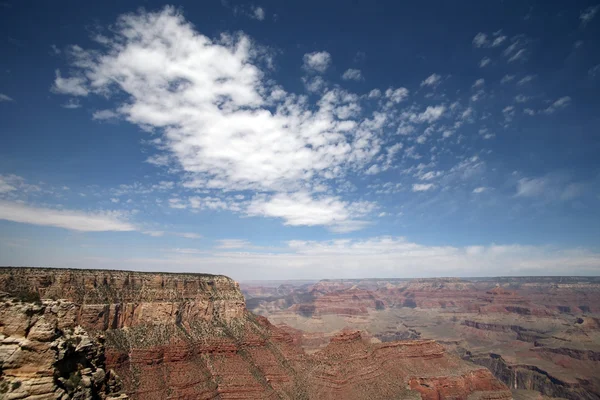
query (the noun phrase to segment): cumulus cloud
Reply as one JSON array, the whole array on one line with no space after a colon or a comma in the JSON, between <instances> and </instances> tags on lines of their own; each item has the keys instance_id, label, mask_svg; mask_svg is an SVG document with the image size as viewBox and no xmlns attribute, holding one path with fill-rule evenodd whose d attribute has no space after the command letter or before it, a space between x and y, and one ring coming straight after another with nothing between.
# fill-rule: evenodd
<instances>
[{"instance_id":1,"label":"cumulus cloud","mask_svg":"<svg viewBox=\"0 0 600 400\"><path fill-rule=\"evenodd\" d=\"M314 72L323 73L327 70L331 63L331 55L325 51L315 52L305 54L303 58L304 64L303 66L305 70Z\"/></svg>"},{"instance_id":2,"label":"cumulus cloud","mask_svg":"<svg viewBox=\"0 0 600 400\"><path fill-rule=\"evenodd\" d=\"M342 76L343 81L344 80L350 80L359 81L363 79L361 71L358 69L347 69Z\"/></svg>"},{"instance_id":3,"label":"cumulus cloud","mask_svg":"<svg viewBox=\"0 0 600 400\"><path fill-rule=\"evenodd\" d=\"M116 231L133 231L137 229L130 223L124 220L123 214L116 212L86 212L74 210L60 210L30 206L22 203L5 201L0 200L0 219L14 222L44 226L50 226L85 232Z\"/></svg>"},{"instance_id":4,"label":"cumulus cloud","mask_svg":"<svg viewBox=\"0 0 600 400\"><path fill-rule=\"evenodd\" d=\"M222 36L217 39L211 39L199 33L171 6L153 13L140 12L121 16L111 30L113 36L103 37L98 49L87 50L72 46L72 77L63 77L58 71L53 91L78 96L97 95L111 98L117 102L112 109L95 112L94 118L100 119L117 116L161 136L149 143L157 143L157 152L147 160L156 165L176 165L185 179L183 186L189 189L237 191L250 190L277 200L286 193L305 192L318 204L323 202L313 194L312 189L344 177L349 170L358 170L368 164L380 153L389 104L401 103L409 94L406 88L389 88L385 93L388 102L366 113L360 103L364 98L337 87L330 89L321 83L305 82L321 96L312 104L303 96L287 92L269 77L270 54L244 34ZM325 72L332 61L328 52L315 52L304 55L305 69L315 72ZM188 200L177 199L169 204L176 208L193 208ZM437 118L434 109L426 112L422 118L429 121ZM299 200L301 208L307 205L304 197L288 196L288 200ZM339 220L340 216L333 208L331 219ZM299 219L281 217L291 224ZM351 208L351 202L342 202L346 206ZM273 208L266 207L265 214Z\"/></svg>"},{"instance_id":5,"label":"cumulus cloud","mask_svg":"<svg viewBox=\"0 0 600 400\"><path fill-rule=\"evenodd\" d=\"M428 106L425 111L417 115L411 115L410 121L412 122L425 123L423 122L431 123L441 118L446 110L446 108L443 104L438 106Z\"/></svg>"},{"instance_id":6,"label":"cumulus cloud","mask_svg":"<svg viewBox=\"0 0 600 400\"><path fill-rule=\"evenodd\" d=\"M485 57L480 61L479 65L482 69L491 63L491 59L489 57Z\"/></svg>"},{"instance_id":7,"label":"cumulus cloud","mask_svg":"<svg viewBox=\"0 0 600 400\"><path fill-rule=\"evenodd\" d=\"M391 102L395 103L399 103L403 101L407 98L409 94L409 90L403 87L395 89L391 88L388 88L385 93L386 98L388 98Z\"/></svg>"}]
</instances>

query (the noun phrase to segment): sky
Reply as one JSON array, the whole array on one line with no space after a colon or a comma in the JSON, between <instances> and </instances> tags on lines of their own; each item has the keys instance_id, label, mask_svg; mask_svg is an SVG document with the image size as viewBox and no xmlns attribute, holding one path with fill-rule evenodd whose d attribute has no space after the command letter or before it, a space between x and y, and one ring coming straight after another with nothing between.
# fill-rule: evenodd
<instances>
[{"instance_id":1,"label":"sky","mask_svg":"<svg viewBox=\"0 0 600 400\"><path fill-rule=\"evenodd\" d=\"M193 1L173 4L151 1L104 2L4 0L0 8L0 265L94 268L226 274L236 280L521 275L600 275L600 3L593 1L444 1L399 2L285 1Z\"/></svg>"}]
</instances>

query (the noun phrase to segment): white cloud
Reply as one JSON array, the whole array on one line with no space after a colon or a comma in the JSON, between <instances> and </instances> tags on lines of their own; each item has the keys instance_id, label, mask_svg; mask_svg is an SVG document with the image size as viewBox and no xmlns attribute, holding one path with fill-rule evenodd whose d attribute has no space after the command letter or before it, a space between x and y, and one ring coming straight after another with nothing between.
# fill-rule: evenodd
<instances>
[{"instance_id":1,"label":"white cloud","mask_svg":"<svg viewBox=\"0 0 600 400\"><path fill-rule=\"evenodd\" d=\"M414 192L418 192L427 191L434 188L435 186L435 185L431 183L426 183L428 184L413 184L412 187L412 191Z\"/></svg>"},{"instance_id":2,"label":"white cloud","mask_svg":"<svg viewBox=\"0 0 600 400\"><path fill-rule=\"evenodd\" d=\"M0 194L16 191L20 184L23 180L22 178L15 175L0 175Z\"/></svg>"},{"instance_id":3,"label":"white cloud","mask_svg":"<svg viewBox=\"0 0 600 400\"><path fill-rule=\"evenodd\" d=\"M260 21L263 21L265 18L265 12L263 8L261 7L254 7L252 11L252 16L256 19Z\"/></svg>"},{"instance_id":4,"label":"white cloud","mask_svg":"<svg viewBox=\"0 0 600 400\"><path fill-rule=\"evenodd\" d=\"M478 193L482 193L488 189L485 187L478 187L473 190L473 193L480 194Z\"/></svg>"},{"instance_id":5,"label":"white cloud","mask_svg":"<svg viewBox=\"0 0 600 400\"><path fill-rule=\"evenodd\" d=\"M14 100L10 97L2 93L0 93L0 102L13 102Z\"/></svg>"},{"instance_id":6,"label":"white cloud","mask_svg":"<svg viewBox=\"0 0 600 400\"><path fill-rule=\"evenodd\" d=\"M99 110L94 112L92 118L95 120L113 120L118 118L119 114L111 110Z\"/></svg>"},{"instance_id":7,"label":"white cloud","mask_svg":"<svg viewBox=\"0 0 600 400\"><path fill-rule=\"evenodd\" d=\"M541 177L531 178L522 178L518 180L515 197L532 198L541 198L544 202L553 201L568 201L580 196L585 192L587 185L582 182L571 182L569 175L556 173L546 175Z\"/></svg>"},{"instance_id":8,"label":"white cloud","mask_svg":"<svg viewBox=\"0 0 600 400\"><path fill-rule=\"evenodd\" d=\"M517 85L524 85L531 82L532 81L536 78L536 75L528 75L524 77L517 82Z\"/></svg>"},{"instance_id":9,"label":"white cloud","mask_svg":"<svg viewBox=\"0 0 600 400\"><path fill-rule=\"evenodd\" d=\"M303 77L302 79L305 87L308 92L313 93L322 93L326 86L327 85L324 79L320 76L313 76L311 77Z\"/></svg>"},{"instance_id":10,"label":"white cloud","mask_svg":"<svg viewBox=\"0 0 600 400\"><path fill-rule=\"evenodd\" d=\"M67 109L76 109L81 107L79 100L75 99L70 99L65 103L60 106Z\"/></svg>"},{"instance_id":11,"label":"white cloud","mask_svg":"<svg viewBox=\"0 0 600 400\"><path fill-rule=\"evenodd\" d=\"M446 110L446 108L443 104L438 106L428 106L425 111L417 115L416 118L411 118L411 121L421 123L425 122L430 123L434 122L441 118Z\"/></svg>"},{"instance_id":12,"label":"white cloud","mask_svg":"<svg viewBox=\"0 0 600 400\"><path fill-rule=\"evenodd\" d=\"M196 234L197 233L183 232L175 232L174 235L185 238L190 239L198 239L202 238L202 235Z\"/></svg>"},{"instance_id":13,"label":"white cloud","mask_svg":"<svg viewBox=\"0 0 600 400\"><path fill-rule=\"evenodd\" d=\"M482 78L479 79L478 78L472 86L472 88L478 88L484 86L485 82L486 81Z\"/></svg>"},{"instance_id":14,"label":"white cloud","mask_svg":"<svg viewBox=\"0 0 600 400\"><path fill-rule=\"evenodd\" d=\"M494 37L492 41L487 34L480 32L474 37L472 42L474 47L478 48L487 47L497 47L503 44L508 37L501 35L501 31L498 31L493 34Z\"/></svg>"},{"instance_id":15,"label":"white cloud","mask_svg":"<svg viewBox=\"0 0 600 400\"><path fill-rule=\"evenodd\" d=\"M421 82L420 86L423 87L423 86L427 86L436 87L441 81L441 76L438 74L434 73Z\"/></svg>"},{"instance_id":16,"label":"white cloud","mask_svg":"<svg viewBox=\"0 0 600 400\"><path fill-rule=\"evenodd\" d=\"M488 39L486 34L481 32L479 32L473 39L472 43L476 48L485 47L488 43Z\"/></svg>"},{"instance_id":17,"label":"white cloud","mask_svg":"<svg viewBox=\"0 0 600 400\"><path fill-rule=\"evenodd\" d=\"M217 244L215 247L219 249L232 249L247 248L252 246L250 242L248 240L242 239L222 239L220 240L216 240Z\"/></svg>"},{"instance_id":18,"label":"white cloud","mask_svg":"<svg viewBox=\"0 0 600 400\"><path fill-rule=\"evenodd\" d=\"M513 75L505 75L501 80L501 84L504 84L509 82L513 80L514 80L515 76Z\"/></svg>"},{"instance_id":19,"label":"white cloud","mask_svg":"<svg viewBox=\"0 0 600 400\"><path fill-rule=\"evenodd\" d=\"M374 89L370 91L368 95L368 98L377 98L381 97L382 94L380 90L378 89Z\"/></svg>"},{"instance_id":20,"label":"white cloud","mask_svg":"<svg viewBox=\"0 0 600 400\"><path fill-rule=\"evenodd\" d=\"M358 69L347 69L342 76L343 81L344 80L350 80L359 81L363 79L361 71Z\"/></svg>"},{"instance_id":21,"label":"white cloud","mask_svg":"<svg viewBox=\"0 0 600 400\"><path fill-rule=\"evenodd\" d=\"M375 207L374 203L364 202L348 203L335 196L322 196L315 198L304 192L290 193L280 193L270 197L258 196L253 199L247 210L249 216L262 216L280 218L284 219L286 225L297 226L307 226L324 225L329 226L333 229L351 225L360 221L354 220L369 214Z\"/></svg>"},{"instance_id":22,"label":"white cloud","mask_svg":"<svg viewBox=\"0 0 600 400\"><path fill-rule=\"evenodd\" d=\"M331 63L331 55L325 51L315 52L305 54L303 58L304 62L303 66L305 70L310 71L314 71L319 73L323 73L327 70Z\"/></svg>"},{"instance_id":23,"label":"white cloud","mask_svg":"<svg viewBox=\"0 0 600 400\"><path fill-rule=\"evenodd\" d=\"M492 43L491 46L494 47L500 46L507 38L506 36L499 36L495 38Z\"/></svg>"},{"instance_id":24,"label":"white cloud","mask_svg":"<svg viewBox=\"0 0 600 400\"><path fill-rule=\"evenodd\" d=\"M40 208L19 203L0 200L0 219L21 223L44 226L50 226L85 232L116 231L133 231L137 229L130 223L125 221L122 214L118 212L87 212L72 210L60 210L45 208Z\"/></svg>"},{"instance_id":25,"label":"white cloud","mask_svg":"<svg viewBox=\"0 0 600 400\"><path fill-rule=\"evenodd\" d=\"M508 59L508 62L512 62L525 59L527 55L527 50L525 49L520 49Z\"/></svg>"},{"instance_id":26,"label":"white cloud","mask_svg":"<svg viewBox=\"0 0 600 400\"><path fill-rule=\"evenodd\" d=\"M491 63L491 58L487 57L485 57L480 61L479 65L482 69Z\"/></svg>"},{"instance_id":27,"label":"white cloud","mask_svg":"<svg viewBox=\"0 0 600 400\"><path fill-rule=\"evenodd\" d=\"M111 108L120 117L156 135L151 143L156 145L157 152L148 158L148 162L177 169L185 180L182 185L187 189L236 191L250 190L271 198L279 193L310 192L313 187L322 186L344 177L350 171L364 170L382 150L382 141L388 122L388 103L396 104L408 97L408 90L404 88L386 90L387 102L368 112L359 104L364 98L337 87L331 89L323 88L314 104L305 96L287 92L269 76L271 58L262 47L243 34L211 39L199 33L171 6L154 13L141 12L121 16L111 30L111 37L104 37L99 49L73 51L71 68L74 78L57 77L54 90L74 95L92 94L107 97L115 102ZM313 71L324 72L332 61L328 52L316 52L305 55L305 67ZM186 199L169 203L175 207L193 208ZM349 208L351 202L342 202Z\"/></svg>"},{"instance_id":28,"label":"white cloud","mask_svg":"<svg viewBox=\"0 0 600 400\"><path fill-rule=\"evenodd\" d=\"M388 88L385 93L386 98L390 99L393 103L399 103L403 101L407 98L409 94L409 90L403 87L395 89L389 88Z\"/></svg>"},{"instance_id":29,"label":"white cloud","mask_svg":"<svg viewBox=\"0 0 600 400\"><path fill-rule=\"evenodd\" d=\"M55 93L71 95L76 96L86 96L89 94L89 90L87 87L87 83L85 78L76 76L69 78L63 78L59 70L55 70L56 76L52 89Z\"/></svg>"},{"instance_id":30,"label":"white cloud","mask_svg":"<svg viewBox=\"0 0 600 400\"><path fill-rule=\"evenodd\" d=\"M162 257L145 256L126 258L97 257L91 258L74 258L70 263L47 254L38 257L35 253L28 253L23 259L23 264L65 266L84 265L88 268L108 268L117 264L131 270L154 271L191 272L203 271L208 273L225 274L237 280L250 280L266 276L270 279L301 279L396 278L400 276L408 278L423 277L455 276L460 277L521 275L528 276L564 275L566 269L573 275L590 275L595 276L600 274L600 253L585 249L513 244L475 244L470 246L426 245L413 242L401 237L380 236L355 239L342 239L322 241L311 241L301 240L289 241L275 252L254 252L220 249L210 252L193 249L166 249ZM12 264L7 251L0 254L0 264Z\"/></svg>"},{"instance_id":31,"label":"white cloud","mask_svg":"<svg viewBox=\"0 0 600 400\"><path fill-rule=\"evenodd\" d=\"M569 96L566 96L559 98L543 111L546 114L552 114L558 110L566 108L571 102L571 98Z\"/></svg>"},{"instance_id":32,"label":"white cloud","mask_svg":"<svg viewBox=\"0 0 600 400\"><path fill-rule=\"evenodd\" d=\"M581 23L584 27L593 19L600 9L600 5L594 5L596 6L591 6L582 12L581 11L580 17Z\"/></svg>"},{"instance_id":33,"label":"white cloud","mask_svg":"<svg viewBox=\"0 0 600 400\"><path fill-rule=\"evenodd\" d=\"M186 209L188 208L188 204L187 204L180 199L178 198L171 198L168 200L169 206L170 208L177 209Z\"/></svg>"},{"instance_id":34,"label":"white cloud","mask_svg":"<svg viewBox=\"0 0 600 400\"><path fill-rule=\"evenodd\" d=\"M519 103L524 103L528 101L529 101L530 98L529 97L522 94L518 94L520 95L515 96L515 101Z\"/></svg>"}]
</instances>

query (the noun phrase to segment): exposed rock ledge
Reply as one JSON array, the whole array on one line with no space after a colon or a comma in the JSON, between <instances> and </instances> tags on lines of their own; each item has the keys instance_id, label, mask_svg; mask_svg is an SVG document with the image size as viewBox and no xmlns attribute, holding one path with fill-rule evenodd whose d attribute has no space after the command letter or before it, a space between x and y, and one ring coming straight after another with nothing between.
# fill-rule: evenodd
<instances>
[{"instance_id":1,"label":"exposed rock ledge","mask_svg":"<svg viewBox=\"0 0 600 400\"><path fill-rule=\"evenodd\" d=\"M101 399L105 400L128 399L126 395L120 393L120 381L113 371L107 371L105 365L104 346L101 340L92 339L84 329L74 323L76 318L74 313L77 308L71 302L47 300L30 302L24 302L0 292L0 399L29 399L33 400L58 399Z\"/></svg>"}]
</instances>

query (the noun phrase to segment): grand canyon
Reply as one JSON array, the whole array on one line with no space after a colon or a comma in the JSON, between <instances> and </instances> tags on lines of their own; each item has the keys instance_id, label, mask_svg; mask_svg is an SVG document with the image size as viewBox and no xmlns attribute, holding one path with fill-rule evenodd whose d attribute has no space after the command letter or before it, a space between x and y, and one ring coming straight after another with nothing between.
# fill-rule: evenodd
<instances>
[{"instance_id":1,"label":"grand canyon","mask_svg":"<svg viewBox=\"0 0 600 400\"><path fill-rule=\"evenodd\" d=\"M246 282L241 285L226 276L73 269L1 268L0 273L0 389L5 399L277 399L534 399L538 398L599 399L600 280L592 278L533 278L390 280L352 280L304 282Z\"/></svg>"}]
</instances>

